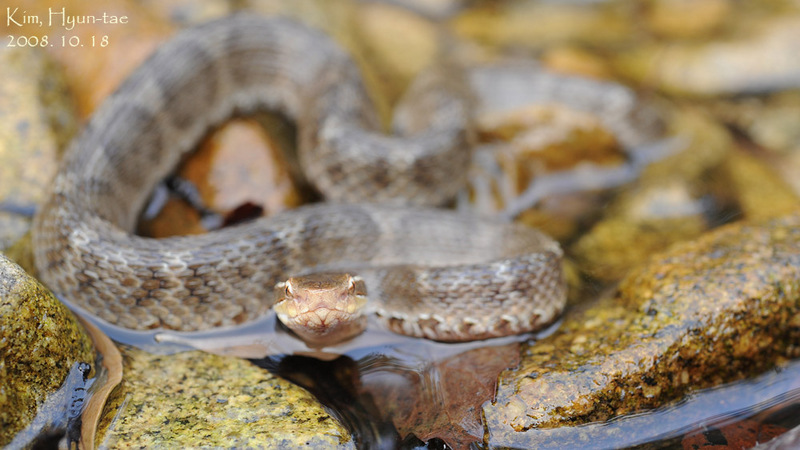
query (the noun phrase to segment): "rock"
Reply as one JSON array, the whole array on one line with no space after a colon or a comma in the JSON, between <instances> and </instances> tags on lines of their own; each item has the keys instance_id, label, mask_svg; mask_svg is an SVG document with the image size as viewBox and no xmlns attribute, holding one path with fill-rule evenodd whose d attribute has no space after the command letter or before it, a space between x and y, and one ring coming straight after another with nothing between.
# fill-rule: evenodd
<instances>
[{"instance_id":1,"label":"rock","mask_svg":"<svg viewBox=\"0 0 800 450\"><path fill-rule=\"evenodd\" d=\"M754 377L694 392L659 408L636 414L630 414L608 421L554 428L538 428L527 433L537 449L587 448L599 449L616 448L680 448L682 442L695 440L689 437L697 432L710 437L725 438L734 443L754 439L762 442L781 430L772 426L760 427L742 417L748 417L764 424L776 424L785 430L784 425L792 426L797 421L790 416L783 419L775 418L773 411L778 408L791 410L792 396L800 384L798 361L787 362ZM752 444L724 448L749 448ZM706 447L689 447L695 450ZM713 439L718 443L722 439Z\"/></svg>"},{"instance_id":2,"label":"rock","mask_svg":"<svg viewBox=\"0 0 800 450\"><path fill-rule=\"evenodd\" d=\"M543 65L549 69L556 72L602 79L608 79L612 77L611 69L606 59L599 55L594 54L581 48L567 44L568 45L556 46L545 51L540 58Z\"/></svg>"},{"instance_id":3,"label":"rock","mask_svg":"<svg viewBox=\"0 0 800 450\"><path fill-rule=\"evenodd\" d=\"M43 201L48 186L56 171L60 151L77 129L73 106L66 88L65 81L55 65L45 52L38 48L9 47L5 46L0 49L0 98L5 99L0 105L0 195L0 204L15 206L11 210L0 208L0 249L5 249L21 237L30 228L30 214L25 214L23 210L32 210Z\"/></svg>"},{"instance_id":4,"label":"rock","mask_svg":"<svg viewBox=\"0 0 800 450\"><path fill-rule=\"evenodd\" d=\"M671 244L696 237L708 229L709 224L706 218L716 205L711 200L714 187L705 181L709 172L721 168L733 142L726 130L704 114L685 110L676 113L671 132L688 142L679 152L644 168L638 181L624 191L607 206L604 217L576 241L570 250L583 272L603 281L620 280L630 269L641 265L654 253L665 249Z\"/></svg>"},{"instance_id":5,"label":"rock","mask_svg":"<svg viewBox=\"0 0 800 450\"><path fill-rule=\"evenodd\" d=\"M496 400L483 406L489 438L492 446L535 447L536 429L603 421L625 414L652 408L680 398L689 392L760 373L782 360L800 356L800 280L800 214L796 213L761 223L737 223L711 231L694 241L678 244L627 276L614 297L569 313L558 332L525 348L519 367L500 375Z\"/></svg>"},{"instance_id":6,"label":"rock","mask_svg":"<svg viewBox=\"0 0 800 450\"><path fill-rule=\"evenodd\" d=\"M59 388L73 365L80 362L93 364L96 358L90 341L70 311L41 285L0 253L0 445L8 444L15 434L28 425L48 396Z\"/></svg>"},{"instance_id":7,"label":"rock","mask_svg":"<svg viewBox=\"0 0 800 450\"><path fill-rule=\"evenodd\" d=\"M463 39L472 40L492 46L501 47L541 48L551 44L565 41L581 43L589 43L593 46L612 45L628 39L633 31L631 18L626 16L622 3L612 2L588 5L569 2L484 2L480 5L466 10L451 20L452 29Z\"/></svg>"},{"instance_id":8,"label":"rock","mask_svg":"<svg viewBox=\"0 0 800 450\"><path fill-rule=\"evenodd\" d=\"M477 117L477 131L482 142L502 141L508 142L511 152L509 158L515 159L514 164L516 171L527 171L527 176L518 181L522 190L527 186L538 167L540 173L545 173L569 169L583 161L603 165L616 165L626 160L614 135L608 130L604 128L599 118L585 112L569 109L556 104L532 104L527 106L509 111L490 112Z\"/></svg>"},{"instance_id":9,"label":"rock","mask_svg":"<svg viewBox=\"0 0 800 450\"><path fill-rule=\"evenodd\" d=\"M794 57L800 50L800 17L796 13L785 16L763 21L756 26L749 27L739 33L736 39L699 44L695 43L678 44L674 43L644 45L633 51L617 58L616 65L619 72L640 82L655 86L659 89L670 94L702 97L779 91L784 89L800 87L800 60Z\"/></svg>"},{"instance_id":10,"label":"rock","mask_svg":"<svg viewBox=\"0 0 800 450\"><path fill-rule=\"evenodd\" d=\"M364 3L357 11L355 18L354 41L358 43L357 59L363 68L369 64L370 78L377 79L379 92L386 98L389 104L394 104L401 96L412 79L424 68L434 62L437 56L441 57L438 40L439 30L435 27L434 23L400 8L378 3Z\"/></svg>"},{"instance_id":11,"label":"rock","mask_svg":"<svg viewBox=\"0 0 800 450\"><path fill-rule=\"evenodd\" d=\"M286 123L273 123L268 132L253 120L239 119L230 121L206 140L181 169L179 175L195 183L206 204L215 211L226 216L241 205L249 202L261 206L266 213L272 214L299 206L303 197L293 183L287 158L294 136L281 136L280 132L287 129Z\"/></svg>"},{"instance_id":12,"label":"rock","mask_svg":"<svg viewBox=\"0 0 800 450\"><path fill-rule=\"evenodd\" d=\"M451 16L456 12L464 7L467 2L464 0L378 0L387 3L393 3L422 15L430 18L443 19Z\"/></svg>"},{"instance_id":13,"label":"rock","mask_svg":"<svg viewBox=\"0 0 800 450\"><path fill-rule=\"evenodd\" d=\"M776 177L775 171L758 159L740 150L731 153L720 170L722 179L741 212L744 218L757 220L789 213L800 209L800 193L796 193L781 177Z\"/></svg>"},{"instance_id":14,"label":"rock","mask_svg":"<svg viewBox=\"0 0 800 450\"><path fill-rule=\"evenodd\" d=\"M597 214L603 203L599 198L611 188L633 180L640 169L634 167L649 150L657 147L663 132L661 117L630 90L619 84L594 80L582 77L558 75L526 60L508 60L503 62L477 65L469 70L468 77L476 99L475 116L479 140L470 177L469 194L458 200L468 199L470 208L486 213L502 211L509 216L521 215L524 222L542 228L559 239L568 240L587 218Z\"/></svg>"},{"instance_id":15,"label":"rock","mask_svg":"<svg viewBox=\"0 0 800 450\"><path fill-rule=\"evenodd\" d=\"M709 35L721 27L731 12L732 8L730 0L654 0L647 3L645 17L650 30L659 35L672 38L695 38Z\"/></svg>"},{"instance_id":16,"label":"rock","mask_svg":"<svg viewBox=\"0 0 800 450\"><path fill-rule=\"evenodd\" d=\"M631 220L627 218L611 218L595 224L590 233L582 236L572 249L576 257L576 262L585 274L599 280L608 282L619 280L631 269L649 258L653 253L667 248L670 244L690 239L699 235L707 229L707 224L700 211L693 211L686 216L664 217ZM665 191L657 190L648 191L645 195L664 197L675 195L679 196L678 202L687 206L696 204L696 200L689 198L684 190L679 186L674 186L677 190L670 192L671 187L665 187Z\"/></svg>"},{"instance_id":17,"label":"rock","mask_svg":"<svg viewBox=\"0 0 800 450\"><path fill-rule=\"evenodd\" d=\"M800 196L800 177L796 176L800 168L800 129L796 126L800 121L800 90L781 92L765 96L747 96L731 99L722 99L712 102L708 107L711 112L727 125L746 134L746 139L751 142L749 150L753 150L765 164L780 175L784 182L790 186L796 194Z\"/></svg>"},{"instance_id":18,"label":"rock","mask_svg":"<svg viewBox=\"0 0 800 450\"><path fill-rule=\"evenodd\" d=\"M294 182L287 157L289 149L293 147L292 136L284 136L287 125L283 122L270 124L268 132L252 119L233 119L212 133L180 167L177 176L192 183L199 195L204 212L211 212L225 218L231 217L242 205L252 205L260 209L264 215L270 215L301 205L304 195ZM202 219L200 212L185 202L170 197L155 218L145 217L138 227L138 233L145 236L160 237L204 233L210 228ZM278 118L270 116L275 123Z\"/></svg>"},{"instance_id":19,"label":"rock","mask_svg":"<svg viewBox=\"0 0 800 450\"><path fill-rule=\"evenodd\" d=\"M300 447L323 448L355 448L355 444L345 429L306 391L242 359L208 354L196 351L169 355L153 355L129 347L126 351L123 388L115 391L106 407L98 435L98 445L105 447L225 447L296 448Z\"/></svg>"},{"instance_id":20,"label":"rock","mask_svg":"<svg viewBox=\"0 0 800 450\"><path fill-rule=\"evenodd\" d=\"M779 154L791 152L800 147L800 130L796 125L800 120L800 90L791 90L763 96L746 96L730 99L719 99L709 103L708 109L723 122L743 132L756 144Z\"/></svg>"}]
</instances>

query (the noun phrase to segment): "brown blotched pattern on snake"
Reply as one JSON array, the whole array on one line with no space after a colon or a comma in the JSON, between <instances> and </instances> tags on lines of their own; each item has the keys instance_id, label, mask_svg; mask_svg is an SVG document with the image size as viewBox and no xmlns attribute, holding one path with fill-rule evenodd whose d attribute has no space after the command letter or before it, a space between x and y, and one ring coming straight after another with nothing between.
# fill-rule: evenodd
<instances>
[{"instance_id":1,"label":"brown blotched pattern on snake","mask_svg":"<svg viewBox=\"0 0 800 450\"><path fill-rule=\"evenodd\" d=\"M563 309L565 294L559 244L529 227L424 207L443 204L463 185L469 158L469 104L462 85L441 71L430 70L416 80L396 114L394 137L381 134L355 64L326 36L286 19L236 15L183 31L159 48L98 110L80 136L70 145L48 201L36 219L33 233L36 265L43 280L59 295L110 322L127 328L193 330L243 323L269 312L273 285L291 276L322 270L353 270L366 281L370 299L367 307L396 332L442 340L469 340L534 330L554 320ZM153 188L209 130L234 114L248 113L258 109L278 110L298 122L299 156L308 178L331 202L372 202L373 204L318 204L199 236L152 239L132 235L137 215Z\"/></svg>"}]
</instances>

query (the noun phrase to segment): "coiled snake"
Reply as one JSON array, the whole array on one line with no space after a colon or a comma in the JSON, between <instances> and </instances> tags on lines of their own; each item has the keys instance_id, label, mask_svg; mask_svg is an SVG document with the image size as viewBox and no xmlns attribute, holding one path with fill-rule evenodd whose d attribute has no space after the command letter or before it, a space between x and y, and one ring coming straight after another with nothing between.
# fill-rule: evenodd
<instances>
[{"instance_id":1,"label":"coiled snake","mask_svg":"<svg viewBox=\"0 0 800 450\"><path fill-rule=\"evenodd\" d=\"M452 198L463 183L469 158L469 102L461 84L432 69L415 80L395 115L395 137L382 134L356 68L349 56L326 36L287 19L235 15L182 31L162 46L105 101L66 152L49 200L36 217L33 232L35 262L41 278L58 294L111 323L135 329L197 330L242 323L264 315L273 305L273 286L289 277L324 272L340 273L322 277L298 278L278 286L285 292L305 297L328 284L335 290L322 295L322 313L308 319L307 306L284 303L278 308L282 319L311 320L322 344L330 342L318 325L336 324L342 311L373 313L392 331L444 341L474 340L535 330L553 321L564 308L565 293L559 244L540 232L520 225L434 208ZM298 123L298 155L308 178L329 201L201 235L153 239L131 234L139 213L153 188L212 127L235 115L263 108L280 111ZM354 293L356 305L329 305ZM363 305L361 279L366 284L370 299Z\"/></svg>"}]
</instances>

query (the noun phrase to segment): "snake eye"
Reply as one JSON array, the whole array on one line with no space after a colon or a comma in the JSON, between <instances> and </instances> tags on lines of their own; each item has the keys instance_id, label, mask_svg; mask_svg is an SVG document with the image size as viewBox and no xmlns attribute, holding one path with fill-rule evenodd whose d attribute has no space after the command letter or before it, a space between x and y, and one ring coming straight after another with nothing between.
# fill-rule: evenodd
<instances>
[{"instance_id":1,"label":"snake eye","mask_svg":"<svg viewBox=\"0 0 800 450\"><path fill-rule=\"evenodd\" d=\"M291 280L288 280L284 283L285 287L285 292L286 296L291 297L293 297L295 294L293 287L292 288Z\"/></svg>"},{"instance_id":2,"label":"snake eye","mask_svg":"<svg viewBox=\"0 0 800 450\"><path fill-rule=\"evenodd\" d=\"M352 276L348 274L348 293L353 294L357 293L360 295L364 294L364 290L363 279L359 276Z\"/></svg>"}]
</instances>

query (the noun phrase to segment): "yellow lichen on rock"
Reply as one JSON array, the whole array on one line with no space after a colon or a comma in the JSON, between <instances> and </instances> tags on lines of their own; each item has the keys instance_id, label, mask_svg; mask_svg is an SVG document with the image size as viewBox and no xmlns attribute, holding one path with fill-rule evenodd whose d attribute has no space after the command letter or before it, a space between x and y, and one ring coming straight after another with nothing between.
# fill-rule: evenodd
<instances>
[{"instance_id":1,"label":"yellow lichen on rock","mask_svg":"<svg viewBox=\"0 0 800 450\"><path fill-rule=\"evenodd\" d=\"M28 275L18 266L0 254L0 445L6 444L33 419L47 395L59 388L73 364L77 362L94 363L95 357L91 342L70 311L37 281Z\"/></svg>"},{"instance_id":2,"label":"yellow lichen on rock","mask_svg":"<svg viewBox=\"0 0 800 450\"><path fill-rule=\"evenodd\" d=\"M310 393L242 359L195 352L187 352L171 355L154 355L127 347L125 354L123 388L113 393L100 424L97 444L106 447L208 447L295 448L306 446L313 448L354 448L354 443L343 426L334 419Z\"/></svg>"}]
</instances>

